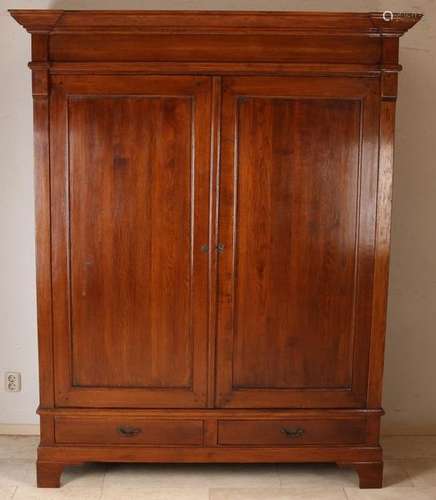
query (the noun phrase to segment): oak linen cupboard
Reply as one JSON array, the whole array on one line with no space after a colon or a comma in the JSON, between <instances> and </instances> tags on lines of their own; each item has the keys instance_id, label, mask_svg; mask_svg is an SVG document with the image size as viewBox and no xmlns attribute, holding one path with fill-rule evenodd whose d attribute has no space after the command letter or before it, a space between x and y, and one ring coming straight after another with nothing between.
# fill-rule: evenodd
<instances>
[{"instance_id":1,"label":"oak linen cupboard","mask_svg":"<svg viewBox=\"0 0 436 500\"><path fill-rule=\"evenodd\" d=\"M38 486L57 487L64 466L86 462L331 462L357 469L361 487L382 486L382 453L379 437L389 246L391 183L399 37L419 20L419 14L105 11L15 10L10 14L31 33L36 167L37 273L41 437L37 465Z\"/></svg>"}]
</instances>

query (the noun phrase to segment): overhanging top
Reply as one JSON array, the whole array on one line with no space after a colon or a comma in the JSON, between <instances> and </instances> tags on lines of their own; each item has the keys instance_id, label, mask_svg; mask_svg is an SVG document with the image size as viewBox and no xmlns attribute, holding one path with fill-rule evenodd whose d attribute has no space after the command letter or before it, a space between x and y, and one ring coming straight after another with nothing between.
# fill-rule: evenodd
<instances>
[{"instance_id":1,"label":"overhanging top","mask_svg":"<svg viewBox=\"0 0 436 500\"><path fill-rule=\"evenodd\" d=\"M384 13L297 12L215 11L149 11L61 10L9 10L10 14L30 33L106 32L179 33L231 33L250 34L299 33L363 34L371 35L384 34L394 36L400 36L417 23L423 15L418 13L393 13L389 11Z\"/></svg>"}]
</instances>

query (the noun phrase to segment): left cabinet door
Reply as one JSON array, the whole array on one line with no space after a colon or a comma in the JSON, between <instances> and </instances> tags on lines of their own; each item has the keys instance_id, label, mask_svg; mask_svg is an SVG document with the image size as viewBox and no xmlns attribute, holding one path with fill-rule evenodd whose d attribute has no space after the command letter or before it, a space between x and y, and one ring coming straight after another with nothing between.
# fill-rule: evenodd
<instances>
[{"instance_id":1,"label":"left cabinet door","mask_svg":"<svg viewBox=\"0 0 436 500\"><path fill-rule=\"evenodd\" d=\"M202 407L206 406L208 287L208 253L204 251L208 240L210 160L211 81L205 77L53 75L51 82L50 115L50 140L52 251L55 399L58 407Z\"/></svg>"}]
</instances>

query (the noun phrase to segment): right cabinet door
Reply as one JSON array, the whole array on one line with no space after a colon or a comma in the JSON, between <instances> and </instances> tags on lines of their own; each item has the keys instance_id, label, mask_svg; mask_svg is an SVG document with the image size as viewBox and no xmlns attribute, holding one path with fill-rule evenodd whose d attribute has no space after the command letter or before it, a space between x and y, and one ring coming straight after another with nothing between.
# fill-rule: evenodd
<instances>
[{"instance_id":1,"label":"right cabinet door","mask_svg":"<svg viewBox=\"0 0 436 500\"><path fill-rule=\"evenodd\" d=\"M379 81L375 78L319 77L240 77L223 79L219 225L219 241L223 246L219 252L218 273L217 380L216 401L217 407L262 408L356 408L365 407L370 347L378 153Z\"/></svg>"}]
</instances>

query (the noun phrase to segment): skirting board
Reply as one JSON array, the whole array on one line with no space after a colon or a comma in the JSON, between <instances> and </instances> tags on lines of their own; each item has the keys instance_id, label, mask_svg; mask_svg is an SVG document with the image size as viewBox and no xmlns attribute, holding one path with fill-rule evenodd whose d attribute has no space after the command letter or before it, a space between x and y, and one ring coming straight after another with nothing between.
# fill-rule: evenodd
<instances>
[{"instance_id":1,"label":"skirting board","mask_svg":"<svg viewBox=\"0 0 436 500\"><path fill-rule=\"evenodd\" d=\"M40 428L39 424L0 424L0 435L40 435Z\"/></svg>"}]
</instances>

